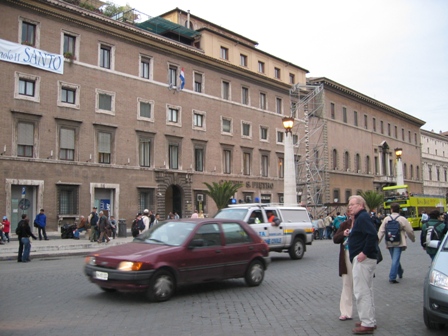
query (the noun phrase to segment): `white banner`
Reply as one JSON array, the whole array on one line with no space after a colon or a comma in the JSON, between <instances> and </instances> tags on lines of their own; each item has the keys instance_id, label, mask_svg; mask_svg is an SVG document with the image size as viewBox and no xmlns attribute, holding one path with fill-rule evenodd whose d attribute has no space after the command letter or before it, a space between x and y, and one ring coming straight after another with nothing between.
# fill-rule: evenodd
<instances>
[{"instance_id":1,"label":"white banner","mask_svg":"<svg viewBox=\"0 0 448 336\"><path fill-rule=\"evenodd\" d=\"M3 61L27 65L48 71L63 74L64 66L64 58L62 55L50 53L33 47L12 42L0 39L0 60Z\"/></svg>"}]
</instances>

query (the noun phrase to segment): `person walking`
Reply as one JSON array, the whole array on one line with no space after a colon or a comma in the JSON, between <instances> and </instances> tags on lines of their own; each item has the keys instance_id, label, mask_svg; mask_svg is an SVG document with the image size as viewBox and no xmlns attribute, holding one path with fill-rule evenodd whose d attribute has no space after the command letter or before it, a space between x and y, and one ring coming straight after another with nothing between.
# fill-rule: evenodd
<instances>
[{"instance_id":1,"label":"person walking","mask_svg":"<svg viewBox=\"0 0 448 336\"><path fill-rule=\"evenodd\" d=\"M10 232L10 224L11 224L7 217L8 216L4 216L2 222L3 227L3 231L5 235L7 241L9 244L10 240L9 234Z\"/></svg>"},{"instance_id":2,"label":"person walking","mask_svg":"<svg viewBox=\"0 0 448 336\"><path fill-rule=\"evenodd\" d=\"M143 232L149 230L150 226L150 213L148 209L144 209L142 218L144 225L144 230L140 232Z\"/></svg>"},{"instance_id":3,"label":"person walking","mask_svg":"<svg viewBox=\"0 0 448 336\"><path fill-rule=\"evenodd\" d=\"M322 220L322 215L320 215L318 221L317 219L317 224L319 236L319 239L322 240L324 239L324 235L325 225L323 218Z\"/></svg>"},{"instance_id":4,"label":"person walking","mask_svg":"<svg viewBox=\"0 0 448 336\"><path fill-rule=\"evenodd\" d=\"M432 262L438 250L437 248L427 247L426 245L426 241L427 229L430 227L434 227L435 232L436 231L440 241L442 241L444 237L447 232L448 225L441 219L441 215L438 210L434 210L429 213L429 220L422 226L420 239L421 241L421 245L426 252L430 257Z\"/></svg>"},{"instance_id":5,"label":"person walking","mask_svg":"<svg viewBox=\"0 0 448 336\"><path fill-rule=\"evenodd\" d=\"M42 236L45 240L49 240L46 233L46 216L44 212L44 209L40 209L40 212L36 217L34 221L37 225L38 229L38 232L39 240L42 240Z\"/></svg>"},{"instance_id":6,"label":"person walking","mask_svg":"<svg viewBox=\"0 0 448 336\"><path fill-rule=\"evenodd\" d=\"M95 205L92 209L92 211L89 215L88 217L88 221L90 228L89 240L92 242L97 241L99 235L98 232L98 217L97 208Z\"/></svg>"},{"instance_id":7,"label":"person walking","mask_svg":"<svg viewBox=\"0 0 448 336\"><path fill-rule=\"evenodd\" d=\"M348 236L349 250L350 260L352 264L353 282L353 290L360 322L355 323L355 328L352 330L353 334L372 334L376 328L375 309L374 303L373 278L377 263L377 254L378 242L377 232L366 209L366 203L363 197L359 195L354 195L349 198L348 208L351 214L354 215L355 220L351 232L347 228L345 231Z\"/></svg>"},{"instance_id":8,"label":"person walking","mask_svg":"<svg viewBox=\"0 0 448 336\"><path fill-rule=\"evenodd\" d=\"M37 238L31 231L29 224L29 220L26 214L22 214L22 220L18 224L16 231L17 236L18 234L19 243L18 258L18 262L23 262L23 263L31 261L30 258L30 252L31 246L30 237L36 240Z\"/></svg>"},{"instance_id":9,"label":"person walking","mask_svg":"<svg viewBox=\"0 0 448 336\"><path fill-rule=\"evenodd\" d=\"M354 220L353 216L349 216L347 220L341 223L339 229L333 234L333 242L340 245L339 262L339 276L342 277L342 290L340 300L340 314L339 320L343 321L352 320L353 308L353 290L352 267L350 260L348 238L348 236L352 228Z\"/></svg>"},{"instance_id":10,"label":"person walking","mask_svg":"<svg viewBox=\"0 0 448 336\"><path fill-rule=\"evenodd\" d=\"M99 238L97 241L97 243L101 243L104 237L106 239L106 243L109 243L110 240L107 233L108 227L109 222L107 217L105 216L103 211L100 211L99 214L99 221L98 225L100 234Z\"/></svg>"},{"instance_id":11,"label":"person walking","mask_svg":"<svg viewBox=\"0 0 448 336\"><path fill-rule=\"evenodd\" d=\"M386 234L387 230L387 226L390 221L394 219L399 223L400 227L400 242L392 242L385 238L386 247L389 251L391 256L392 261L389 276L389 282L392 284L400 283L396 280L397 276L401 279L403 276L403 269L400 262L401 255L402 251L405 251L407 247L406 240L407 242L407 237L413 242L415 242L415 237L413 229L411 225L407 219L403 216L399 216L400 206L398 203L392 203L390 207L392 212L390 216L385 217L378 231L378 243L380 243L383 238Z\"/></svg>"}]
</instances>

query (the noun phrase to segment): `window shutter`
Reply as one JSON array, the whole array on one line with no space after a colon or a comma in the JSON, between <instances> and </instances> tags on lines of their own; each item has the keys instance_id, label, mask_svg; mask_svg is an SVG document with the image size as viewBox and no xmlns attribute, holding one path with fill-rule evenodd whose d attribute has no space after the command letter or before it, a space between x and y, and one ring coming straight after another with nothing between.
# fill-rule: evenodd
<instances>
[{"instance_id":1,"label":"window shutter","mask_svg":"<svg viewBox=\"0 0 448 336\"><path fill-rule=\"evenodd\" d=\"M34 125L29 123L19 123L18 126L18 144L21 145L26 145L33 146L34 144Z\"/></svg>"},{"instance_id":2,"label":"window shutter","mask_svg":"<svg viewBox=\"0 0 448 336\"><path fill-rule=\"evenodd\" d=\"M75 132L71 129L67 129L61 128L60 133L60 148L67 149L73 149L75 148L74 143Z\"/></svg>"},{"instance_id":3,"label":"window shutter","mask_svg":"<svg viewBox=\"0 0 448 336\"><path fill-rule=\"evenodd\" d=\"M110 148L110 141L111 135L108 133L99 133L98 138L98 151L101 153L111 153Z\"/></svg>"}]
</instances>

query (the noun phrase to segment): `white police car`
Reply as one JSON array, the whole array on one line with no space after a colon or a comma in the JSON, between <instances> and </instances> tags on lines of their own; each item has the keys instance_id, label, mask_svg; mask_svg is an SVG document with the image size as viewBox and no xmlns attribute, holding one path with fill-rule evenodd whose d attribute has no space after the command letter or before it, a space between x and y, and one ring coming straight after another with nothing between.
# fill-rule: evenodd
<instances>
[{"instance_id":1,"label":"white police car","mask_svg":"<svg viewBox=\"0 0 448 336\"><path fill-rule=\"evenodd\" d=\"M227 208L222 209L213 217L218 218L237 219L246 221L269 246L270 251L281 252L288 252L292 259L301 259L306 251L306 245L312 245L314 230L307 211L305 207L298 207L269 204L252 203L250 204L243 204L231 205Z\"/></svg>"}]
</instances>

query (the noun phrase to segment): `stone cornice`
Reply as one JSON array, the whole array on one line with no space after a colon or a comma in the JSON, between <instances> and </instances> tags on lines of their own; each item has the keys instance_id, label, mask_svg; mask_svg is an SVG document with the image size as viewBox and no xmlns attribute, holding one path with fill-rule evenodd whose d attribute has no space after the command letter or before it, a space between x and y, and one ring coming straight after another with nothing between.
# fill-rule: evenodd
<instances>
[{"instance_id":1,"label":"stone cornice","mask_svg":"<svg viewBox=\"0 0 448 336\"><path fill-rule=\"evenodd\" d=\"M149 46L165 53L174 54L178 57L185 58L186 60L193 61L226 71L241 75L269 86L275 90L290 90L290 85L265 75L256 73L240 66L234 65L228 62L205 55L203 51L194 47L180 43L165 37L134 26L134 25L114 20L102 14L87 10L62 1L54 0L23 0L19 2L12 0L4 0L15 7L25 7L31 10L55 17L62 21L68 21L97 31L115 36L119 39L124 39L134 43Z\"/></svg>"}]
</instances>

